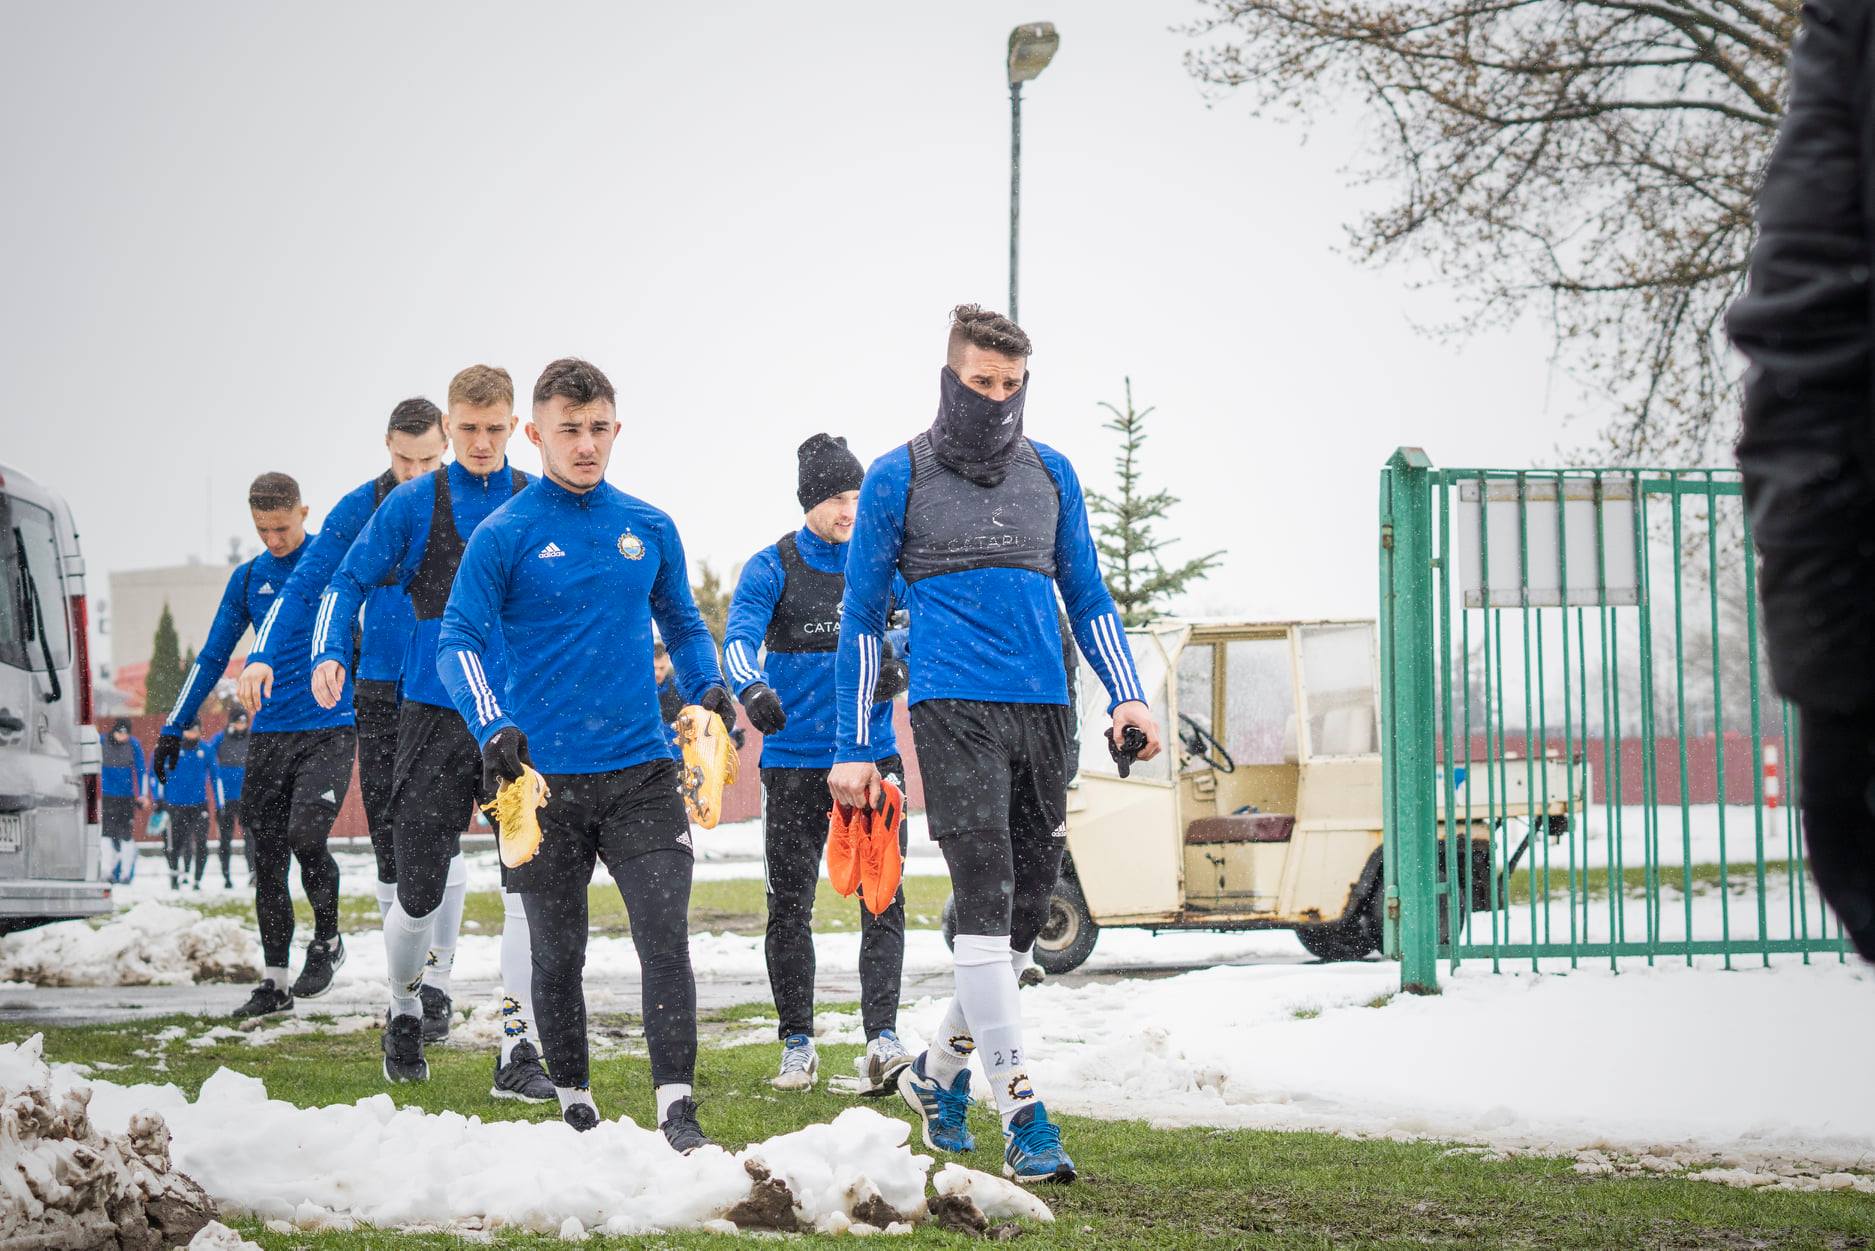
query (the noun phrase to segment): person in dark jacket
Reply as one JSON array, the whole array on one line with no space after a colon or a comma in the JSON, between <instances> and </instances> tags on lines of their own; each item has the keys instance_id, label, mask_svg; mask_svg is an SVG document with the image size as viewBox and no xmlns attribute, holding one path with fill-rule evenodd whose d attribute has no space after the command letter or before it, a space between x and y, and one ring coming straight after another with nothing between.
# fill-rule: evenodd
<instances>
[{"instance_id":1,"label":"person in dark jacket","mask_svg":"<svg viewBox=\"0 0 1875 1251\"><path fill-rule=\"evenodd\" d=\"M218 856L225 887L231 889L231 851L234 832L239 819L247 756L251 742L248 713L236 705L225 729L209 741L219 837ZM254 875L252 843L244 839L244 853L250 885Z\"/></svg>"},{"instance_id":2,"label":"person in dark jacket","mask_svg":"<svg viewBox=\"0 0 1875 1251\"><path fill-rule=\"evenodd\" d=\"M1799 709L1798 792L1812 871L1848 937L1865 959L1875 960L1875 653L1866 635L1875 591L1875 310L1871 306L1870 272L1875 260L1867 214L1875 199L1875 118L1866 99L1875 86L1875 25L1868 5L1840 0L1807 0L1791 58L1789 103L1758 198L1758 237L1750 259L1747 293L1730 309L1726 327L1749 363L1738 457L1755 542L1762 558L1761 597L1773 681Z\"/></svg>"}]
</instances>

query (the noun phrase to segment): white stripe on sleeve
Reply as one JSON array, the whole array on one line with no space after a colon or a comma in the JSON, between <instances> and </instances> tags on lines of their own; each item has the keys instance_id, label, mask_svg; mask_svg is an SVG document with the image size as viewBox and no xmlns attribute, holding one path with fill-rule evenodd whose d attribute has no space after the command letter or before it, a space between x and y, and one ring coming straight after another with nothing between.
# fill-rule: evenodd
<instances>
[{"instance_id":1,"label":"white stripe on sleeve","mask_svg":"<svg viewBox=\"0 0 1875 1251\"><path fill-rule=\"evenodd\" d=\"M264 619L253 650L265 652L272 628L284 601L282 598L277 598L269 610Z\"/></svg>"}]
</instances>

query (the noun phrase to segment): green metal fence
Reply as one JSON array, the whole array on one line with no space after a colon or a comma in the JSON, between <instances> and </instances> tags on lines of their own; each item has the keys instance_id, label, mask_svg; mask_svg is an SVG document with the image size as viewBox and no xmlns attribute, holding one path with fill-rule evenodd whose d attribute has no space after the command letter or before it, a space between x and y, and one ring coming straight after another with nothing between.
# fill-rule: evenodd
<instances>
[{"instance_id":1,"label":"green metal fence","mask_svg":"<svg viewBox=\"0 0 1875 1251\"><path fill-rule=\"evenodd\" d=\"M1436 991L1441 964L1540 969L1629 960L1768 964L1774 956L1844 958L1848 947L1806 870L1796 793L1796 716L1770 689L1761 646L1750 529L1736 472L1723 470L1582 469L1532 470L1436 469L1418 449L1401 449L1380 475L1380 631L1386 838L1386 952L1401 959L1404 989Z\"/></svg>"}]
</instances>

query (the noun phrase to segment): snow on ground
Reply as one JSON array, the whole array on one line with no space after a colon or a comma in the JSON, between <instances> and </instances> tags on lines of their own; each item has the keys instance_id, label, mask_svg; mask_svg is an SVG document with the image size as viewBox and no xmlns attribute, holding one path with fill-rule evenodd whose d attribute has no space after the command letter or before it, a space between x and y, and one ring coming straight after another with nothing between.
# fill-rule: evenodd
<instances>
[{"instance_id":1,"label":"snow on ground","mask_svg":"<svg viewBox=\"0 0 1875 1251\"><path fill-rule=\"evenodd\" d=\"M1398 996L1398 966L1378 963L1220 967L1170 977L1068 987L1048 984L1022 992L1025 1024L1035 1085L1052 1107L1068 1113L1176 1125L1326 1130L1345 1133L1441 1137L1513 1148L1703 1151L1751 1159L1790 1157L1843 1167L1875 1169L1875 1073L1866 1062L1866 1041L1875 1035L1875 970L1833 960L1735 972L1671 965L1553 974L1492 974L1477 965L1443 977L1443 995ZM906 1012L908 1024L929 1031L943 1010L942 1001L926 1000Z\"/></svg>"},{"instance_id":2,"label":"snow on ground","mask_svg":"<svg viewBox=\"0 0 1875 1251\"><path fill-rule=\"evenodd\" d=\"M679 1157L658 1133L620 1116L583 1135L560 1122L498 1121L398 1108L383 1094L353 1104L303 1108L268 1097L262 1081L223 1068L209 1078L193 1102L174 1086L86 1084L70 1069L47 1070L37 1035L20 1045L0 1045L0 1109L36 1132L52 1106L82 1109L88 1096L91 1125L151 1161L150 1143L168 1142L165 1156L227 1211L303 1229L374 1226L486 1231L506 1226L576 1237L590 1229L617 1235L684 1229L867 1232L924 1218L930 1158L909 1150L910 1124L863 1107L731 1154L718 1147ZM1000 1179L945 1170L943 1194L970 1194L986 1212L1052 1219L1045 1207L1008 1194ZM0 1159L0 1194L40 1197L64 1193L58 1167L31 1169L24 1159ZM138 1181L134 1158L123 1164L124 1189ZM43 1148L49 1161L61 1150L55 1142Z\"/></svg>"},{"instance_id":3,"label":"snow on ground","mask_svg":"<svg viewBox=\"0 0 1875 1251\"><path fill-rule=\"evenodd\" d=\"M83 922L68 922L43 927L0 938L0 980L14 980L44 986L176 985L202 981L247 980L255 975L259 953L251 928L231 918L208 918L190 909L143 901L96 929Z\"/></svg>"}]
</instances>

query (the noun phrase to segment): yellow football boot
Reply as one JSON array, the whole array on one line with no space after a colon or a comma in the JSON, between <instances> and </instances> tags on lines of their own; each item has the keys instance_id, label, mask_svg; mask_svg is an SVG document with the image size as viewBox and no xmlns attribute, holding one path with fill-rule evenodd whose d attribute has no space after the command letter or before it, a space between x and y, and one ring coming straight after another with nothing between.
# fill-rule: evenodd
<instances>
[{"instance_id":1,"label":"yellow football boot","mask_svg":"<svg viewBox=\"0 0 1875 1251\"><path fill-rule=\"evenodd\" d=\"M720 716L697 705L689 705L682 710L675 723L683 755L680 786L691 820L706 829L714 828L721 818L723 790L737 779L740 757Z\"/></svg>"},{"instance_id":2,"label":"yellow football boot","mask_svg":"<svg viewBox=\"0 0 1875 1251\"><path fill-rule=\"evenodd\" d=\"M531 765L523 765L522 776L499 787L493 800L482 807L491 816L498 829L500 858L506 867L515 868L530 861L538 852L543 837L537 812L547 804L551 791L542 776Z\"/></svg>"}]
</instances>

